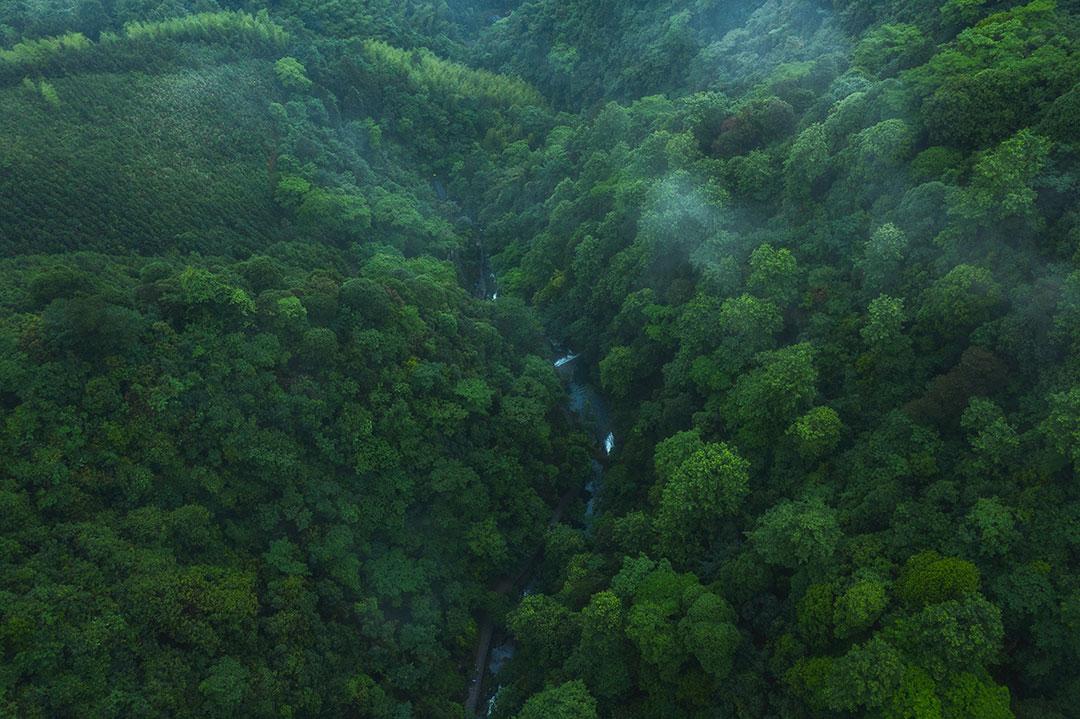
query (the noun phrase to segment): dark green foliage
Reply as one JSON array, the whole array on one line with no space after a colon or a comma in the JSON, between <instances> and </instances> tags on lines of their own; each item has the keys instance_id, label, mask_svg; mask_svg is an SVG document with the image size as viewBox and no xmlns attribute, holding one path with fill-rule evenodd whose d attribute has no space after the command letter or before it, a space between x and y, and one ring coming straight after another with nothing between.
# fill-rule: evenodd
<instances>
[{"instance_id":1,"label":"dark green foliage","mask_svg":"<svg viewBox=\"0 0 1080 719\"><path fill-rule=\"evenodd\" d=\"M4 2L0 4L0 446L0 716L344 717L461 719L466 706L497 718L1068 718L1080 703L1080 495L1080 231L1078 129L1080 6L1067 0L605 1L259 0ZM556 373L552 344L576 355Z\"/></svg>"},{"instance_id":2,"label":"dark green foliage","mask_svg":"<svg viewBox=\"0 0 1080 719\"><path fill-rule=\"evenodd\" d=\"M565 484L557 479L562 433L549 440L558 393L550 368L529 355L536 345L509 346L497 333L490 308L467 299L450 268L433 260L371 259L353 279L294 268L278 283L251 285L243 278L244 265L203 267L82 257L53 270L43 259L4 267L4 332L10 347L2 392L15 400L2 442L5 507L3 585L9 707L22 716L83 711L97 714L116 700L156 715L267 715L273 706L291 705L304 715L348 714L351 698L343 688L357 666L380 675L381 701L400 710L423 685L429 702L460 702L462 683L445 674L449 661L476 632L468 613L483 600L490 580L526 557L542 532L545 502L553 503ZM533 413L524 442L501 433L485 417L526 402ZM55 614L57 622L23 624L43 611ZM452 335L438 329L447 313L456 318ZM20 315L19 300L45 308ZM402 675L403 661L427 668ZM395 645L392 655L376 647L383 641ZM46 701L33 687L51 687Z\"/></svg>"},{"instance_id":3,"label":"dark green foliage","mask_svg":"<svg viewBox=\"0 0 1080 719\"><path fill-rule=\"evenodd\" d=\"M734 670L786 685L753 705L735 681L710 696L709 708L726 716L1009 716L1010 693L1066 707L1068 693L1052 680L1073 674L1030 664L1067 632L1050 599L1076 582L1067 529L1045 541L1033 528L1058 524L1034 498L1054 496L1074 513L1071 389L1076 377L1071 326L1075 159L1066 111L1076 78L1074 7L1045 3L951 3L837 3L849 41L805 56L791 46L780 69L760 47L734 81L727 73L755 27L802 39L817 31L805 15L794 32L777 8L759 7L739 31L701 50L678 93L607 106L549 132L545 143L504 152L503 160L527 171L493 173L486 211L510 289L535 302L549 327L597 362L597 376L613 400L626 438L606 474L610 517L597 523L598 551L615 560L624 546L649 551L721 583L740 620L763 643ZM529 19L534 36L518 31L520 57L534 55L526 74L561 102L592 103L593 56L538 3L491 33L499 61L508 62L502 37ZM697 716L693 691L661 698L642 677L633 713L610 697L626 682L623 669L604 674L571 660L555 677L588 679L601 708L616 716ZM748 492L732 503L717 461L723 450L745 459ZM713 509L702 515L673 500L682 486L708 486ZM916 637L959 632L975 645L953 657ZM539 670L519 671L520 687L538 691ZM560 37L540 60L537 46L550 32ZM544 198L544 213L530 213L523 196ZM1032 291L1043 280L1053 287L1048 305ZM1002 641L1002 634L1045 649L1026 651ZM642 507L654 533L624 534L642 522ZM594 16L621 23L629 8ZM609 97L622 98L625 86L609 82ZM1038 588L1026 603L1018 586ZM1027 630L1036 615L1045 630Z\"/></svg>"}]
</instances>

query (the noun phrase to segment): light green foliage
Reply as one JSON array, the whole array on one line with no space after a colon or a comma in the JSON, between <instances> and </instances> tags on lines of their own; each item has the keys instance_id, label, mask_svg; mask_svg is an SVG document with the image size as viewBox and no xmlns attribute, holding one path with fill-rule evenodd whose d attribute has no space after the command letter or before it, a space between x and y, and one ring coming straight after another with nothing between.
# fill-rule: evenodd
<instances>
[{"instance_id":1,"label":"light green foliage","mask_svg":"<svg viewBox=\"0 0 1080 719\"><path fill-rule=\"evenodd\" d=\"M911 129L902 119L889 119L881 122L857 133L850 143L856 154L853 177L868 182L876 182L881 179L880 175L892 171L908 158L914 144L914 137Z\"/></svg>"},{"instance_id":2,"label":"light green foliage","mask_svg":"<svg viewBox=\"0 0 1080 719\"><path fill-rule=\"evenodd\" d=\"M199 692L206 698L210 715L224 717L241 708L241 703L248 690L249 682L249 671L234 659L227 657L214 664L208 677L199 684Z\"/></svg>"},{"instance_id":3,"label":"light green foliage","mask_svg":"<svg viewBox=\"0 0 1080 719\"><path fill-rule=\"evenodd\" d=\"M816 123L800 133L784 163L785 189L788 196L794 199L804 200L808 199L813 184L826 170L829 157L829 149L825 129L822 124Z\"/></svg>"},{"instance_id":4,"label":"light green foliage","mask_svg":"<svg viewBox=\"0 0 1080 719\"><path fill-rule=\"evenodd\" d=\"M728 388L740 371L750 364L756 354L775 346L775 336L783 327L783 318L774 303L750 295L745 294L720 301L703 294L686 303L676 323L680 344L675 366L682 367L689 363L688 377L702 392L713 392Z\"/></svg>"},{"instance_id":5,"label":"light green foliage","mask_svg":"<svg viewBox=\"0 0 1080 719\"><path fill-rule=\"evenodd\" d=\"M1000 610L978 594L972 594L960 600L953 600L928 605L919 612L888 627L887 634L933 676L941 677L956 673L977 671L991 661L1000 649L1004 632L1001 622Z\"/></svg>"},{"instance_id":6,"label":"light green foliage","mask_svg":"<svg viewBox=\"0 0 1080 719\"><path fill-rule=\"evenodd\" d=\"M294 296L287 296L277 300L275 308L277 313L288 320L293 321L304 320L307 316L307 312L300 299Z\"/></svg>"},{"instance_id":7,"label":"light green foliage","mask_svg":"<svg viewBox=\"0 0 1080 719\"><path fill-rule=\"evenodd\" d=\"M852 584L836 598L833 623L835 633L838 638L845 638L865 631L875 623L885 609L888 602L885 583L877 577L868 577L857 581Z\"/></svg>"},{"instance_id":8,"label":"light green foliage","mask_svg":"<svg viewBox=\"0 0 1080 719\"><path fill-rule=\"evenodd\" d=\"M1013 719L1014 715L1010 706L1010 693L1007 687L996 685L971 673L963 673L948 688L944 694L943 718L977 717L989 719Z\"/></svg>"},{"instance_id":9,"label":"light green foliage","mask_svg":"<svg viewBox=\"0 0 1080 719\"><path fill-rule=\"evenodd\" d=\"M703 681L721 680L727 677L733 666L732 662L741 637L734 623L734 611L724 599L704 589L693 574L676 574L666 560L656 564L643 559L635 562L626 559L622 571L612 581L613 590L628 597L629 607L626 617L626 635L642 658L666 683L677 684L686 676L701 676Z\"/></svg>"},{"instance_id":10,"label":"light green foliage","mask_svg":"<svg viewBox=\"0 0 1080 719\"><path fill-rule=\"evenodd\" d=\"M798 285L798 267L794 256L787 248L775 249L767 243L756 248L750 258L750 274L747 280L747 286L757 295L773 301L781 307L794 300Z\"/></svg>"},{"instance_id":11,"label":"light green foliage","mask_svg":"<svg viewBox=\"0 0 1080 719\"><path fill-rule=\"evenodd\" d=\"M835 587L830 583L817 583L809 586L804 594L799 600L796 608L798 628L801 634L811 646L821 646L831 640L833 635L833 624L835 613Z\"/></svg>"},{"instance_id":12,"label":"light green foliage","mask_svg":"<svg viewBox=\"0 0 1080 719\"><path fill-rule=\"evenodd\" d=\"M986 4L987 0L947 0L940 8L940 12L944 20L950 24L967 25L978 19Z\"/></svg>"},{"instance_id":13,"label":"light green foliage","mask_svg":"<svg viewBox=\"0 0 1080 719\"><path fill-rule=\"evenodd\" d=\"M902 299L882 295L870 302L868 309L868 317L865 325L859 332L872 352L882 356L898 354L911 344L903 333L903 327L906 317Z\"/></svg>"},{"instance_id":14,"label":"light green foliage","mask_svg":"<svg viewBox=\"0 0 1080 719\"><path fill-rule=\"evenodd\" d=\"M797 450L804 458L813 461L824 457L835 448L841 437L843 425L836 411L829 407L816 407L796 420L788 430L787 434L795 441Z\"/></svg>"},{"instance_id":15,"label":"light green foliage","mask_svg":"<svg viewBox=\"0 0 1080 719\"><path fill-rule=\"evenodd\" d=\"M902 230L889 222L876 229L865 246L863 256L860 263L863 269L867 288L873 291L881 291L895 285L908 247L908 240Z\"/></svg>"},{"instance_id":16,"label":"light green foliage","mask_svg":"<svg viewBox=\"0 0 1080 719\"><path fill-rule=\"evenodd\" d=\"M796 195L805 185L805 177L800 176L800 158L794 158L784 163L782 168L774 156L759 150L755 150L746 155L730 159L727 167L734 180L734 193L740 197L763 203L774 197L781 182L781 169L785 172L783 179L785 183L790 183L789 193ZM807 154L807 171L815 177L819 175L818 169L823 159L818 152L819 147L800 149Z\"/></svg>"},{"instance_id":17,"label":"light green foliage","mask_svg":"<svg viewBox=\"0 0 1080 719\"><path fill-rule=\"evenodd\" d=\"M1037 195L1031 184L1046 163L1050 147L1050 141L1025 129L1003 142L995 149L984 154L975 165L970 183L959 192L952 211L962 219L984 223L1016 218L1032 219L1035 210L1034 203Z\"/></svg>"},{"instance_id":18,"label":"light green foliage","mask_svg":"<svg viewBox=\"0 0 1080 719\"><path fill-rule=\"evenodd\" d=\"M612 348L608 354L600 363L601 384L613 396L619 398L627 398L631 396L638 380L638 356L632 348L623 346L617 346Z\"/></svg>"},{"instance_id":19,"label":"light green foliage","mask_svg":"<svg viewBox=\"0 0 1080 719\"><path fill-rule=\"evenodd\" d=\"M364 52L374 60L399 69L415 82L435 92L444 93L457 98L468 98L503 105L536 105L542 102L540 95L529 85L513 78L473 69L463 65L443 60L427 50L404 51L377 40L368 40L363 43Z\"/></svg>"},{"instance_id":20,"label":"light green foliage","mask_svg":"<svg viewBox=\"0 0 1080 719\"><path fill-rule=\"evenodd\" d=\"M932 678L922 669L912 666L906 666L900 686L887 706L885 715L889 717L916 719L943 719L941 699L936 695L936 686Z\"/></svg>"},{"instance_id":21,"label":"light green foliage","mask_svg":"<svg viewBox=\"0 0 1080 719\"><path fill-rule=\"evenodd\" d=\"M53 85L43 80L39 84L38 88L41 96L47 104L54 108L58 107L60 104L60 99Z\"/></svg>"},{"instance_id":22,"label":"light green foliage","mask_svg":"<svg viewBox=\"0 0 1080 719\"><path fill-rule=\"evenodd\" d=\"M880 381L894 381L902 379L909 370L912 360L912 341L904 329L907 316L902 299L885 295L881 295L870 302L865 323L860 330L860 335L867 349L867 354L863 359L866 364L857 365L870 371Z\"/></svg>"},{"instance_id":23,"label":"light green foliage","mask_svg":"<svg viewBox=\"0 0 1080 719\"><path fill-rule=\"evenodd\" d=\"M910 166L914 179L925 182L937 180L947 181L951 180L955 181L963 167L965 156L963 152L955 149L941 146L928 147L918 154L912 161Z\"/></svg>"},{"instance_id":24,"label":"light green foliage","mask_svg":"<svg viewBox=\"0 0 1080 719\"><path fill-rule=\"evenodd\" d=\"M54 57L69 53L78 53L91 47L91 42L81 33L69 33L56 37L23 40L9 49L0 49L0 66L5 70L27 72L45 64Z\"/></svg>"},{"instance_id":25,"label":"light green foliage","mask_svg":"<svg viewBox=\"0 0 1080 719\"><path fill-rule=\"evenodd\" d=\"M873 74L886 77L908 68L923 60L930 49L930 42L918 27L908 24L886 24L876 28L865 35L854 50L852 58L856 66Z\"/></svg>"},{"instance_id":26,"label":"light green foliage","mask_svg":"<svg viewBox=\"0 0 1080 719\"><path fill-rule=\"evenodd\" d=\"M36 98L39 97L48 105L52 108L57 108L60 104L60 99L53 85L43 79L36 83L28 77L23 79L21 86L27 96Z\"/></svg>"},{"instance_id":27,"label":"light green foliage","mask_svg":"<svg viewBox=\"0 0 1080 719\"><path fill-rule=\"evenodd\" d=\"M671 615L677 610L677 605L671 604L666 605L655 602L641 602L634 605L628 613L626 635L635 645L643 660L653 666L655 671L663 671L670 674L673 667L681 666L684 661L685 649L681 644Z\"/></svg>"},{"instance_id":28,"label":"light green foliage","mask_svg":"<svg viewBox=\"0 0 1080 719\"><path fill-rule=\"evenodd\" d=\"M307 90L312 86L312 82L307 76L305 66L295 58L287 56L275 62L274 69L279 82L287 89L299 91Z\"/></svg>"},{"instance_id":29,"label":"light green foliage","mask_svg":"<svg viewBox=\"0 0 1080 719\"><path fill-rule=\"evenodd\" d=\"M1018 537L1014 512L996 497L978 499L967 514L963 532L978 553L991 556L999 556L1007 554L1012 544Z\"/></svg>"},{"instance_id":30,"label":"light green foliage","mask_svg":"<svg viewBox=\"0 0 1080 719\"><path fill-rule=\"evenodd\" d=\"M563 43L556 43L552 48L548 55L547 59L552 68L555 73L569 76L573 71L579 60L580 55L577 49Z\"/></svg>"},{"instance_id":31,"label":"light green foliage","mask_svg":"<svg viewBox=\"0 0 1080 719\"><path fill-rule=\"evenodd\" d=\"M990 318L991 314L1001 299L1001 288L987 268L964 264L955 267L925 291L918 319L928 329L945 336L956 336L970 331Z\"/></svg>"},{"instance_id":32,"label":"light green foliage","mask_svg":"<svg viewBox=\"0 0 1080 719\"><path fill-rule=\"evenodd\" d=\"M991 468L1001 466L1015 455L1020 445L1020 439L1000 408L991 401L984 398L973 398L961 418L961 425L968 434L971 447L984 467Z\"/></svg>"},{"instance_id":33,"label":"light green foliage","mask_svg":"<svg viewBox=\"0 0 1080 719\"><path fill-rule=\"evenodd\" d=\"M530 698L525 704L521 712L516 715L516 719L596 719L597 715L596 703L581 681L573 681L546 690Z\"/></svg>"},{"instance_id":34,"label":"light green foliage","mask_svg":"<svg viewBox=\"0 0 1080 719\"><path fill-rule=\"evenodd\" d=\"M679 626L685 644L707 673L718 679L725 679L732 670L735 651L741 639L739 632L733 623L735 616L729 604L721 598L713 594L705 593L700 595L688 609Z\"/></svg>"},{"instance_id":35,"label":"light green foliage","mask_svg":"<svg viewBox=\"0 0 1080 719\"><path fill-rule=\"evenodd\" d=\"M735 513L750 490L749 483L748 463L724 443L704 443L676 463L671 461L672 450L665 450L656 464L664 483L655 525L663 543L672 553L693 552L693 538L708 534L719 520Z\"/></svg>"},{"instance_id":36,"label":"light green foliage","mask_svg":"<svg viewBox=\"0 0 1080 719\"><path fill-rule=\"evenodd\" d=\"M884 707L899 690L903 680L903 665L901 657L894 647L874 637L865 644L856 646L836 661L833 682L842 677L843 685L838 688L831 702L834 709L855 710L860 707L871 709Z\"/></svg>"},{"instance_id":37,"label":"light green foliage","mask_svg":"<svg viewBox=\"0 0 1080 719\"><path fill-rule=\"evenodd\" d=\"M275 190L275 199L282 205L295 210L300 206L306 196L312 189L311 183L302 177L294 175L280 175Z\"/></svg>"},{"instance_id":38,"label":"light green foliage","mask_svg":"<svg viewBox=\"0 0 1080 719\"><path fill-rule=\"evenodd\" d=\"M830 561L842 536L835 512L818 498L795 502L789 501L782 502L765 513L748 536L759 554L768 562L792 569L807 568L820 570Z\"/></svg>"},{"instance_id":39,"label":"light green foliage","mask_svg":"<svg viewBox=\"0 0 1080 719\"><path fill-rule=\"evenodd\" d=\"M264 9L255 15L241 12L205 12L154 22L132 21L124 25L124 37L133 40L151 40L174 39L207 41L244 39L249 41L260 42L272 47L283 47L290 37L284 29L272 21Z\"/></svg>"},{"instance_id":40,"label":"light green foliage","mask_svg":"<svg viewBox=\"0 0 1080 719\"><path fill-rule=\"evenodd\" d=\"M281 49L290 38L283 28L271 20L265 9L256 14L228 11L195 13L153 21L133 20L124 24L122 33L102 33L97 44L90 41L82 32L68 32L57 36L23 40L7 50L0 49L0 77L32 72L55 66L67 58L74 59L138 43L148 44L179 41L215 42Z\"/></svg>"},{"instance_id":41,"label":"light green foliage","mask_svg":"<svg viewBox=\"0 0 1080 719\"><path fill-rule=\"evenodd\" d=\"M576 619L567 609L549 597L542 595L535 595L524 598L508 619L508 625L517 640L526 648L527 654L535 661L549 664L556 660L562 661L570 652L572 646L577 640L578 629Z\"/></svg>"},{"instance_id":42,"label":"light green foliage","mask_svg":"<svg viewBox=\"0 0 1080 719\"><path fill-rule=\"evenodd\" d=\"M1071 22L1069 14L1059 11L1059 3L1046 0L1033 0L992 14L960 32L954 42L940 49L927 64L911 71L907 79L927 98L921 109L933 144L947 145L969 150L986 148L1033 124L1030 119L1040 113L1049 97L1055 97L1075 83L1074 65L1075 43L1072 31L1058 31ZM943 5L943 18L956 29L960 24L973 21L981 12L978 3L961 0Z\"/></svg>"},{"instance_id":43,"label":"light green foliage","mask_svg":"<svg viewBox=\"0 0 1080 719\"><path fill-rule=\"evenodd\" d=\"M818 375L815 367L813 350L809 344L804 343L761 354L759 367L739 377L729 395L724 410L725 418L737 429L739 446L758 448L771 439L781 434L812 401L817 393L816 384Z\"/></svg>"},{"instance_id":44,"label":"light green foliage","mask_svg":"<svg viewBox=\"0 0 1080 719\"><path fill-rule=\"evenodd\" d=\"M691 430L677 433L656 444L654 451L654 465L657 475L664 481L669 481L675 474L684 462L697 452L704 450L705 446L698 431Z\"/></svg>"},{"instance_id":45,"label":"light green foliage","mask_svg":"<svg viewBox=\"0 0 1080 719\"><path fill-rule=\"evenodd\" d=\"M905 677L902 657L894 647L877 637L862 645L857 645L839 658L818 657L800 660L787 675L786 680L813 706L834 712L879 711L889 704L900 691Z\"/></svg>"},{"instance_id":46,"label":"light green foliage","mask_svg":"<svg viewBox=\"0 0 1080 719\"><path fill-rule=\"evenodd\" d=\"M1074 465L1080 466L1080 388L1073 388L1067 392L1057 393L1051 397L1052 409L1044 425L1044 430L1059 453L1072 461Z\"/></svg>"},{"instance_id":47,"label":"light green foliage","mask_svg":"<svg viewBox=\"0 0 1080 719\"><path fill-rule=\"evenodd\" d=\"M363 197L340 190L326 190L319 188L313 188L304 195L297 212L298 217L306 228L325 235L329 241L337 243L360 240L371 224L371 212Z\"/></svg>"},{"instance_id":48,"label":"light green foliage","mask_svg":"<svg viewBox=\"0 0 1080 719\"><path fill-rule=\"evenodd\" d=\"M469 410L481 414L486 414L490 408L495 391L481 378L468 378L458 382L454 390L456 395L462 399Z\"/></svg>"},{"instance_id":49,"label":"light green foliage","mask_svg":"<svg viewBox=\"0 0 1080 719\"><path fill-rule=\"evenodd\" d=\"M666 676L674 677L686 659L686 649L680 640L677 622L686 592L693 590L698 581L693 575L676 573L667 561L663 560L635 577L632 602L628 612L626 630L627 636L637 648L642 658ZM639 569L624 565L622 574Z\"/></svg>"},{"instance_id":50,"label":"light green foliage","mask_svg":"<svg viewBox=\"0 0 1080 719\"><path fill-rule=\"evenodd\" d=\"M980 574L976 566L970 562L958 558L944 557L931 550L926 550L907 559L896 586L897 595L903 602L914 605L936 603L953 599L958 599L978 591L980 582Z\"/></svg>"},{"instance_id":51,"label":"light green foliage","mask_svg":"<svg viewBox=\"0 0 1080 719\"><path fill-rule=\"evenodd\" d=\"M603 591L595 594L581 611L581 639L577 648L566 664L568 670L581 677L594 695L607 700L616 699L629 689L632 681L629 670L630 654L624 634L624 607L621 599L610 591Z\"/></svg>"},{"instance_id":52,"label":"light green foliage","mask_svg":"<svg viewBox=\"0 0 1080 719\"><path fill-rule=\"evenodd\" d=\"M213 273L200 268L188 267L177 276L178 291L177 300L187 306L215 305L230 306L242 314L254 312L255 304L248 294L241 288L230 286Z\"/></svg>"}]
</instances>

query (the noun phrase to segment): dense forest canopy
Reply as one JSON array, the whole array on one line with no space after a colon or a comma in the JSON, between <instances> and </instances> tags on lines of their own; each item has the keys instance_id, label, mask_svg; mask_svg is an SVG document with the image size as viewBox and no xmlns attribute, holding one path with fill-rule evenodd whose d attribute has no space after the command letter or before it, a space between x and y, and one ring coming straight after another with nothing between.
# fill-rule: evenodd
<instances>
[{"instance_id":1,"label":"dense forest canopy","mask_svg":"<svg viewBox=\"0 0 1080 719\"><path fill-rule=\"evenodd\" d=\"M1080 348L1080 2L1069 0L0 0L0 464L0 717L279 717L570 719L1069 719L1080 715Z\"/></svg>"}]
</instances>

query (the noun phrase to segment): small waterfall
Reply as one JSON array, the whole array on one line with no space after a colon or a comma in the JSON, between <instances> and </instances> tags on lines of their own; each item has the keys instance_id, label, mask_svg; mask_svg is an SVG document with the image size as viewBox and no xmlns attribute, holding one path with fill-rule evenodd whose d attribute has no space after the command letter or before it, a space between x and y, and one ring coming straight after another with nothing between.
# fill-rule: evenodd
<instances>
[{"instance_id":1,"label":"small waterfall","mask_svg":"<svg viewBox=\"0 0 1080 719\"><path fill-rule=\"evenodd\" d=\"M554 367L559 368L563 367L577 359L580 355L571 352L566 355L558 359L554 363Z\"/></svg>"},{"instance_id":2,"label":"small waterfall","mask_svg":"<svg viewBox=\"0 0 1080 719\"><path fill-rule=\"evenodd\" d=\"M593 474L583 489L586 496L585 523L589 527L596 514L597 499L603 488L604 461L601 455L610 456L615 448L615 438L605 399L589 382L584 368L578 365L570 366L581 355L563 347L558 350L563 354L552 361L566 385L568 394L568 410L577 416L581 426L591 432L597 451L592 460ZM513 658L515 647L512 639L507 638L503 643L490 649L485 674L494 685L506 662ZM495 710L502 685L497 683L495 690L491 692L489 683L487 690L474 706L480 710L482 699L487 696L485 717L491 717ZM521 590L520 598L525 598L535 592L534 578L529 580ZM489 275L483 273L480 278L482 287ZM498 294L496 289L488 298L494 300Z\"/></svg>"},{"instance_id":3,"label":"small waterfall","mask_svg":"<svg viewBox=\"0 0 1080 719\"><path fill-rule=\"evenodd\" d=\"M494 711L499 693L503 686L499 685L496 690L489 699L487 703L486 717L491 717Z\"/></svg>"}]
</instances>

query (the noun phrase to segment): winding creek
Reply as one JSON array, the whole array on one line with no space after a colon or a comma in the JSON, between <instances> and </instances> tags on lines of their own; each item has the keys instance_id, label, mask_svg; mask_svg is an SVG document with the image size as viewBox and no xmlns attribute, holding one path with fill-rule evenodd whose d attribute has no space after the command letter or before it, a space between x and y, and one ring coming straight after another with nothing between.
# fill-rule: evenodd
<instances>
[{"instance_id":1,"label":"winding creek","mask_svg":"<svg viewBox=\"0 0 1080 719\"><path fill-rule=\"evenodd\" d=\"M584 486L571 488L558 501L549 520L549 527L556 525L572 502L580 496L586 498L585 522L590 522L595 513L596 500L602 488L604 460L615 451L616 441L607 405L602 396L588 381L588 373L579 361L580 354L556 345L552 364L566 386L568 395L567 408L582 426L592 431L597 453L592 462L592 476ZM498 676L503 667L514 655L516 648L511 637L499 635L493 616L485 614L481 621L465 707L468 716L491 716L499 692ZM476 297L492 301L498 300L498 283L482 239L478 238L475 245L480 261L476 280L472 288ZM492 589L497 595L518 591L524 596L530 593L529 584L536 566L541 557L542 549L538 548L515 573L502 578ZM464 217L468 224L475 226L473 217Z\"/></svg>"},{"instance_id":2,"label":"winding creek","mask_svg":"<svg viewBox=\"0 0 1080 719\"><path fill-rule=\"evenodd\" d=\"M560 498L549 521L549 527L557 524L573 500L584 495L587 499L585 515L587 522L594 516L596 499L601 490L604 466L602 460L615 450L615 438L607 406L602 396L587 380L587 371L577 362L579 355L564 350L552 363L568 390L567 409L575 415L581 424L592 431L598 457L592 460L593 475L584 487L572 488ZM466 707L468 716L491 716L498 696L498 676L505 663L514 656L515 646L510 637L499 636L493 617L485 616L481 623ZM529 581L542 552L538 549L514 575L503 578L492 590L503 595L517 589L524 596L529 593Z\"/></svg>"}]
</instances>

